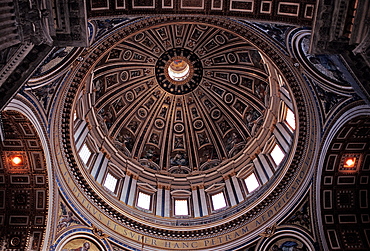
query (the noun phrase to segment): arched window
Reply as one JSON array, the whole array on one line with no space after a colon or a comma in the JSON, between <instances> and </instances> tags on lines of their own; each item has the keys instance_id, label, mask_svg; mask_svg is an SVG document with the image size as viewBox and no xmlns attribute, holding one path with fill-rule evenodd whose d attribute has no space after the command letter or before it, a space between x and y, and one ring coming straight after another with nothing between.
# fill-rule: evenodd
<instances>
[{"instance_id":1,"label":"arched window","mask_svg":"<svg viewBox=\"0 0 370 251\"><path fill-rule=\"evenodd\" d=\"M84 163L86 166L92 154L91 150L89 148L86 143L84 143L79 152L79 155L81 159Z\"/></svg>"},{"instance_id":2,"label":"arched window","mask_svg":"<svg viewBox=\"0 0 370 251\"><path fill-rule=\"evenodd\" d=\"M285 154L281 148L278 144L275 144L275 145L273 149L270 154L276 165L277 166L281 163L285 156Z\"/></svg>"},{"instance_id":3,"label":"arched window","mask_svg":"<svg viewBox=\"0 0 370 251\"><path fill-rule=\"evenodd\" d=\"M149 210L150 210L151 206L151 195L143 192L139 192L138 195L138 197L137 206L144 209Z\"/></svg>"},{"instance_id":4,"label":"arched window","mask_svg":"<svg viewBox=\"0 0 370 251\"><path fill-rule=\"evenodd\" d=\"M188 200L186 199L175 199L174 206L175 215L179 216L184 215L189 215L188 202Z\"/></svg>"},{"instance_id":5,"label":"arched window","mask_svg":"<svg viewBox=\"0 0 370 251\"><path fill-rule=\"evenodd\" d=\"M259 187L259 183L254 173L251 173L251 174L247 176L244 180L248 191L250 193Z\"/></svg>"},{"instance_id":6,"label":"arched window","mask_svg":"<svg viewBox=\"0 0 370 251\"><path fill-rule=\"evenodd\" d=\"M217 210L223 208L227 206L224 194L223 192L220 192L211 196L213 208L213 210Z\"/></svg>"},{"instance_id":7,"label":"arched window","mask_svg":"<svg viewBox=\"0 0 370 251\"><path fill-rule=\"evenodd\" d=\"M118 179L110 173L108 172L103 185L112 192L114 193L116 192L117 182L118 184Z\"/></svg>"},{"instance_id":8,"label":"arched window","mask_svg":"<svg viewBox=\"0 0 370 251\"><path fill-rule=\"evenodd\" d=\"M285 122L292 131L294 131L296 128L296 123L295 116L292 110L288 108L286 108L285 121Z\"/></svg>"}]
</instances>

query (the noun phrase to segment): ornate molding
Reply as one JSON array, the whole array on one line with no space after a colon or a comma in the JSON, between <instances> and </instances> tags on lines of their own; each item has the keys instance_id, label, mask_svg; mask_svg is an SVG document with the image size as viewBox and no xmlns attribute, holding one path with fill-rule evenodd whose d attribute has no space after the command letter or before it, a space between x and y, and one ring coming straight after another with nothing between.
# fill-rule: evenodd
<instances>
[{"instance_id":1,"label":"ornate molding","mask_svg":"<svg viewBox=\"0 0 370 251\"><path fill-rule=\"evenodd\" d=\"M66 98L62 106L62 118L65 123L57 125L63 139L63 156L59 160L66 164L61 168L67 171L80 184L78 190L95 202L94 206L100 211L109 212L109 219L115 221L114 225L138 235L145 235L157 240L162 245L169 241L173 248L179 241L188 241L192 243L193 236L200 236L200 241L230 233L237 239L242 235L255 229L274 219L276 215L281 213L280 207L289 207L288 201L292 199L294 194L299 193L299 188L304 186L306 177L310 175L310 166L313 159L312 153L307 153L308 148L315 148L309 139L315 131L308 133L307 128L316 126L310 114L311 112L306 103L308 98L302 94L304 86L302 79L296 73L288 58L281 54L273 44L259 36L257 31L247 25L238 23L228 19L205 16L172 16L166 17L158 16L139 20L131 25L125 26L99 43L86 53L82 62L78 66L73 74L69 89L66 93ZM248 40L277 65L287 81L294 94L299 116L299 121L296 151L292 158L291 164L287 170L282 182L253 208L245 209L242 204L227 212L224 220L210 221L200 228L188 227L176 227L176 231L171 227L160 227L153 223L143 221L135 217L131 217L113 207L110 202L103 200L86 181L75 161L65 161L73 157L74 152L71 144L69 123L71 118L70 113L77 89L94 64L94 61L104 55L107 50L122 39L143 27L148 28L174 22L206 23L227 30L231 30ZM273 205L278 206L279 210L273 210ZM57 141L56 148L61 146Z\"/></svg>"}]
</instances>

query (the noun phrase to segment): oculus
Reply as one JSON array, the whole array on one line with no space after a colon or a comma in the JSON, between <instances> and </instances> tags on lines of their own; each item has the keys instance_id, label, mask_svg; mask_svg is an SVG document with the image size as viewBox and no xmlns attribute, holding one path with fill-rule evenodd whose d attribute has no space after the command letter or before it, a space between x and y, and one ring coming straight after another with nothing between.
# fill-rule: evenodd
<instances>
[{"instance_id":1,"label":"oculus","mask_svg":"<svg viewBox=\"0 0 370 251\"><path fill-rule=\"evenodd\" d=\"M165 70L166 76L170 82L174 83L175 84L181 84L186 83L189 79L190 75L193 71L191 63L185 58L183 57L176 57L172 59L166 64Z\"/></svg>"},{"instance_id":2,"label":"oculus","mask_svg":"<svg viewBox=\"0 0 370 251\"><path fill-rule=\"evenodd\" d=\"M183 48L173 48L163 53L158 60L155 67L156 71L156 78L158 83L163 89L169 93L176 95L183 95L191 92L196 89L199 85L202 79L203 71L203 67L201 62L198 56L193 52L187 49Z\"/></svg>"}]
</instances>

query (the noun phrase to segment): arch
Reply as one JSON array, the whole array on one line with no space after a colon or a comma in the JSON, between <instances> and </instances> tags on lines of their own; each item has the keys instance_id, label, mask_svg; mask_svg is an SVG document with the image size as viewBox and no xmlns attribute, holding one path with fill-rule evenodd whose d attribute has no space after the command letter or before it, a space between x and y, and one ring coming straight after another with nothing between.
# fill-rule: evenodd
<instances>
[{"instance_id":1,"label":"arch","mask_svg":"<svg viewBox=\"0 0 370 251\"><path fill-rule=\"evenodd\" d=\"M272 245L278 241L279 239L286 238L288 241L289 239L293 241L296 240L300 242L307 248L310 248L307 250L315 250L315 248L313 244L315 242L311 239L310 234L309 234L302 230L298 228L294 227L278 227L275 233L270 237L266 237L261 239L258 243L256 247L256 250L264 251L271 250Z\"/></svg>"},{"instance_id":2,"label":"arch","mask_svg":"<svg viewBox=\"0 0 370 251\"><path fill-rule=\"evenodd\" d=\"M318 227L319 234L322 244L324 250L328 250L328 242L324 232L324 228L322 227L324 222L322 218L322 206L321 202L322 198L321 193L321 183L322 175L327 154L329 150L330 145L334 139L335 135L340 131L345 124L354 119L361 116L370 116L370 107L367 105L361 105L356 107L349 109L340 116L333 125L326 138L322 145L321 153L319 158L317 171L316 176L315 184L316 194L316 208L318 224L319 228Z\"/></svg>"},{"instance_id":3,"label":"arch","mask_svg":"<svg viewBox=\"0 0 370 251\"><path fill-rule=\"evenodd\" d=\"M11 101L4 110L9 111L13 110L22 113L30 121L35 128L40 140L44 154L45 158L49 189L48 197L48 201L50 202L54 201L56 190L52 168L53 168L53 164L51 156L50 151L49 143L47 137L46 128L42 127L41 118L31 105L26 100L22 98L19 94L17 97L11 100ZM46 230L44 238L44 245L52 241L53 225L53 212L55 212L55 208L51 202L48 207Z\"/></svg>"},{"instance_id":4,"label":"arch","mask_svg":"<svg viewBox=\"0 0 370 251\"><path fill-rule=\"evenodd\" d=\"M63 250L62 248L69 243L76 240L91 242L95 245L95 247L99 248L99 251L109 251L111 250L104 239L99 240L91 233L94 232L90 229L82 228L78 228L80 229L72 229L67 232L58 238L55 242L54 246L51 247L51 250L61 251ZM82 245L84 244L83 242Z\"/></svg>"}]
</instances>

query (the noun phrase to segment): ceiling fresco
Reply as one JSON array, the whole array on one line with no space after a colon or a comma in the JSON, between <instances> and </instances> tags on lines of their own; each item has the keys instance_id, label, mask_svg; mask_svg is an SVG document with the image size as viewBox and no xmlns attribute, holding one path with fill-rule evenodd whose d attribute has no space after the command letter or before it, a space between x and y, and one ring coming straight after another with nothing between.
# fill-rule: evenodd
<instances>
[{"instance_id":1,"label":"ceiling fresco","mask_svg":"<svg viewBox=\"0 0 370 251\"><path fill-rule=\"evenodd\" d=\"M306 129L315 130L314 119L308 116L304 92L301 78L296 73L285 52L278 49L247 23L239 23L221 18L165 17L144 18L129 25L124 24L108 36L98 40L94 46L82 53L63 90L56 109L61 111L61 121L53 125L61 141L53 141L53 146L63 154L55 156L59 164L58 179L67 197L79 201L84 209L76 214L83 218L83 211L96 215L103 233L110 235L112 231L118 235L127 237L127 245L135 246L138 238L146 233L154 249L174 247L201 249L210 244L213 248L223 243L237 240L257 229L261 229L277 215L288 211L288 204L298 191L297 186L303 186L304 177L311 171L307 166L312 160L305 149L316 142L304 140L310 137ZM247 181L251 176L256 184L251 188ZM234 237L221 237L226 229ZM224 201L219 208L216 204L216 197ZM293 117L293 122L287 123L287 114ZM145 203L139 198L147 198L149 202ZM183 205L182 212L177 204ZM210 239L219 236L217 241ZM193 236L201 238L194 241Z\"/></svg>"},{"instance_id":2,"label":"ceiling fresco","mask_svg":"<svg viewBox=\"0 0 370 251\"><path fill-rule=\"evenodd\" d=\"M117 45L98 63L94 70L92 105L96 111L102 135L107 136L119 151L126 157L137 159L142 165L157 171L165 170L171 173L189 174L195 171L205 171L240 154L251 142L251 138L257 136L267 116L266 109L271 105L269 75L260 53L248 42L232 33L211 26L190 24L167 25L144 31L130 37ZM191 76L183 81L173 81L166 71L172 58L181 58L188 61ZM273 92L277 91L275 86Z\"/></svg>"},{"instance_id":3,"label":"ceiling fresco","mask_svg":"<svg viewBox=\"0 0 370 251\"><path fill-rule=\"evenodd\" d=\"M369 209L370 135L369 62L369 0L334 1L260 0L75 0L51 1L3 0L0 4L0 29L3 35L0 41L0 223L0 250L100 251L227 250L370 250Z\"/></svg>"}]
</instances>

